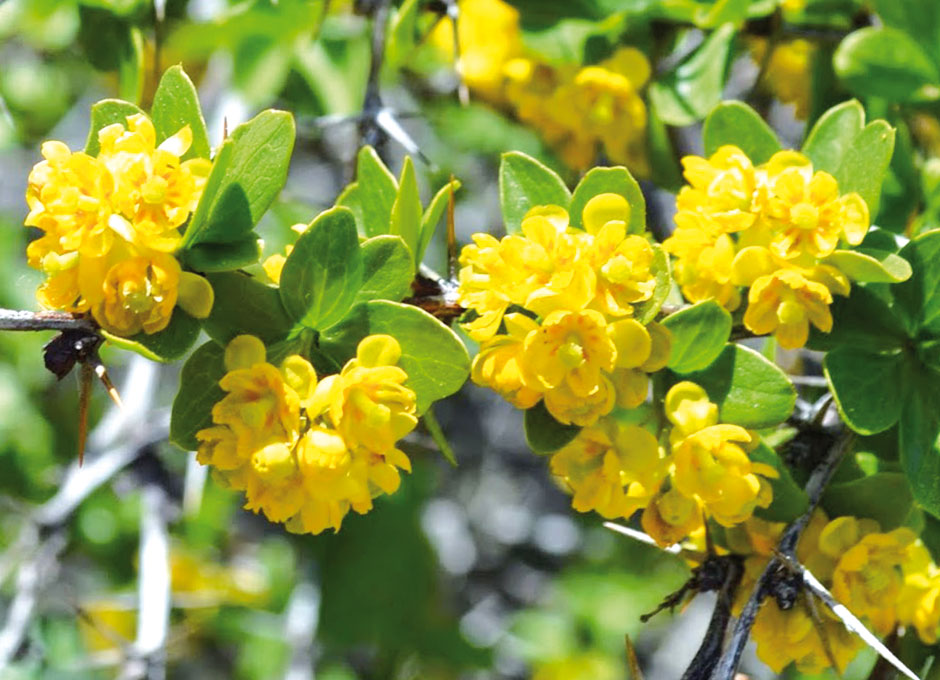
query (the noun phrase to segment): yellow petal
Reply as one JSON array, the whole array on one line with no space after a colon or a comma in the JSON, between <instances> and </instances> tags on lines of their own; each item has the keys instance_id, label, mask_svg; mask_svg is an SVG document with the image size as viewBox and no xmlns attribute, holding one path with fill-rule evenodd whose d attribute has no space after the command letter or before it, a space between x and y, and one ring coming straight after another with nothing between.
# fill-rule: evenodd
<instances>
[{"instance_id":1,"label":"yellow petal","mask_svg":"<svg viewBox=\"0 0 940 680\"><path fill-rule=\"evenodd\" d=\"M208 317L214 304L214 291L207 279L192 272L180 272L177 303L185 312L198 319L204 319Z\"/></svg>"},{"instance_id":2,"label":"yellow petal","mask_svg":"<svg viewBox=\"0 0 940 680\"><path fill-rule=\"evenodd\" d=\"M611 221L626 223L630 221L631 207L623 196L611 193L604 193L595 196L588 201L583 210L582 217L583 226L588 233L597 234L604 225Z\"/></svg>"},{"instance_id":3,"label":"yellow petal","mask_svg":"<svg viewBox=\"0 0 940 680\"><path fill-rule=\"evenodd\" d=\"M652 342L650 334L642 324L634 319L624 319L608 325L607 333L616 348L617 353L615 366L619 368L634 368L640 366L650 357Z\"/></svg>"},{"instance_id":4,"label":"yellow petal","mask_svg":"<svg viewBox=\"0 0 940 680\"><path fill-rule=\"evenodd\" d=\"M762 276L769 275L777 268L768 249L760 246L749 246L741 250L734 258L732 265L732 273L731 282L736 285L749 286Z\"/></svg>"},{"instance_id":5,"label":"yellow petal","mask_svg":"<svg viewBox=\"0 0 940 680\"><path fill-rule=\"evenodd\" d=\"M230 371L250 368L256 364L264 363L266 358L266 350L264 344L259 338L249 335L239 335L230 341L226 348L224 361L226 369Z\"/></svg>"}]
</instances>

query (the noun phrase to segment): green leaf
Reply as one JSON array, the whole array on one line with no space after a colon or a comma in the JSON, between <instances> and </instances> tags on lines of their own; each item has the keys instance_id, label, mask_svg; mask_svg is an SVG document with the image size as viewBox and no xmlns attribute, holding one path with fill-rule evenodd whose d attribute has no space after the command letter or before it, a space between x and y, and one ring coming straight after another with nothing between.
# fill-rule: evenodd
<instances>
[{"instance_id":1,"label":"green leaf","mask_svg":"<svg viewBox=\"0 0 940 680\"><path fill-rule=\"evenodd\" d=\"M100 150L100 146L97 133L103 128L114 123L120 123L126 127L128 116L144 113L139 107L129 102L116 99L104 99L92 105L90 116L90 128L85 147L85 153L91 156L97 156Z\"/></svg>"},{"instance_id":2,"label":"green leaf","mask_svg":"<svg viewBox=\"0 0 940 680\"><path fill-rule=\"evenodd\" d=\"M911 241L898 253L911 264L913 274L908 280L893 287L899 311L910 329L923 329L940 336L940 229L924 233Z\"/></svg>"},{"instance_id":3,"label":"green leaf","mask_svg":"<svg viewBox=\"0 0 940 680\"><path fill-rule=\"evenodd\" d=\"M704 122L703 139L706 157L711 156L723 145L734 145L741 149L755 165L764 163L775 153L781 150L781 145L776 135L759 114L746 104L736 101L721 102L713 109Z\"/></svg>"},{"instance_id":4,"label":"green leaf","mask_svg":"<svg viewBox=\"0 0 940 680\"><path fill-rule=\"evenodd\" d=\"M197 93L193 84L180 65L175 65L166 70L154 95L152 110L152 118L156 132L158 144L175 134L188 124L192 132L192 145L182 158L184 160L195 157L209 159L211 151L206 126L201 110Z\"/></svg>"},{"instance_id":5,"label":"green leaf","mask_svg":"<svg viewBox=\"0 0 940 680\"><path fill-rule=\"evenodd\" d=\"M833 326L830 333L822 333L812 326L808 348L825 351L844 345L867 349L876 353L900 348L906 340L905 328L891 307L871 290L863 286L853 286L849 297L835 296L830 308L833 318Z\"/></svg>"},{"instance_id":6,"label":"green leaf","mask_svg":"<svg viewBox=\"0 0 940 680\"><path fill-rule=\"evenodd\" d=\"M422 421L441 453L450 464L455 467L458 465L455 453L443 430L437 420L432 408L428 408L424 413Z\"/></svg>"},{"instance_id":7,"label":"green leaf","mask_svg":"<svg viewBox=\"0 0 940 680\"><path fill-rule=\"evenodd\" d=\"M902 526L910 513L913 502L913 498L910 487L904 475L898 472L879 472L852 481L830 485L826 490L822 499L822 505L829 517L852 516L874 519L879 523L881 531L886 532Z\"/></svg>"},{"instance_id":8,"label":"green leaf","mask_svg":"<svg viewBox=\"0 0 940 680\"><path fill-rule=\"evenodd\" d=\"M841 103L828 110L819 118L806 138L802 151L813 163L814 170L820 170L833 174L837 172L844 156L858 134L862 131L865 121L865 112L860 103L855 99Z\"/></svg>"},{"instance_id":9,"label":"green leaf","mask_svg":"<svg viewBox=\"0 0 940 680\"><path fill-rule=\"evenodd\" d=\"M910 371L905 381L907 390L904 406L900 413L899 444L902 468L906 475L915 499L920 506L936 517L940 517L940 444L937 439L940 434L940 400L936 395L935 378Z\"/></svg>"},{"instance_id":10,"label":"green leaf","mask_svg":"<svg viewBox=\"0 0 940 680\"><path fill-rule=\"evenodd\" d=\"M570 192L560 177L553 171L535 159L520 152L507 152L502 155L499 171L499 188L502 211L506 232L512 234L520 231L523 218L532 207L547 205L558 205L567 210L571 202Z\"/></svg>"},{"instance_id":11,"label":"green leaf","mask_svg":"<svg viewBox=\"0 0 940 680\"><path fill-rule=\"evenodd\" d=\"M454 393L463 385L469 375L470 361L467 351L456 334L432 316L417 307L388 301L378 300L357 305L344 320L320 336L320 349L340 365L353 356L359 341L370 334L387 334L397 339L403 349L399 365L409 376L406 385L416 392L418 413L424 413L431 403Z\"/></svg>"},{"instance_id":12,"label":"green leaf","mask_svg":"<svg viewBox=\"0 0 940 680\"><path fill-rule=\"evenodd\" d=\"M410 294L415 271L411 257L411 253L400 237L389 235L372 237L360 244L363 264L362 284L352 304L378 299L384 299L398 302Z\"/></svg>"},{"instance_id":13,"label":"green leaf","mask_svg":"<svg viewBox=\"0 0 940 680\"><path fill-rule=\"evenodd\" d=\"M631 208L627 233L640 234L646 232L646 208L645 199L637 182L625 167L616 167L596 167L587 172L576 187L571 199L569 212L571 224L576 227L582 227L582 212L588 201L596 195L604 193L612 193L624 196Z\"/></svg>"},{"instance_id":14,"label":"green leaf","mask_svg":"<svg viewBox=\"0 0 940 680\"><path fill-rule=\"evenodd\" d=\"M634 315L641 323L646 324L654 319L669 296L672 286L669 258L665 252L659 244L652 244L654 255L651 266L651 270L654 275L656 284L652 296L644 302L636 304Z\"/></svg>"},{"instance_id":15,"label":"green leaf","mask_svg":"<svg viewBox=\"0 0 940 680\"><path fill-rule=\"evenodd\" d=\"M729 22L739 27L748 16L751 0L719 0L707 5L700 5L694 12L693 21L699 28L715 28Z\"/></svg>"},{"instance_id":16,"label":"green leaf","mask_svg":"<svg viewBox=\"0 0 940 680\"><path fill-rule=\"evenodd\" d=\"M795 388L780 369L757 352L741 345L729 344L709 367L702 371L687 374L682 377L696 383L704 388L712 401L718 405L721 422L735 424L748 428L764 428L779 424L791 415L796 399Z\"/></svg>"},{"instance_id":17,"label":"green leaf","mask_svg":"<svg viewBox=\"0 0 940 680\"><path fill-rule=\"evenodd\" d=\"M713 300L707 300L677 312L665 318L662 323L672 332L672 348L668 368L680 374L703 369L710 365L723 351L728 340L732 326L731 315L720 305Z\"/></svg>"},{"instance_id":18,"label":"green leaf","mask_svg":"<svg viewBox=\"0 0 940 680\"><path fill-rule=\"evenodd\" d=\"M441 218L449 203L451 194L456 192L462 184L454 179L438 190L422 217L420 235L417 252L415 258L416 262L420 264Z\"/></svg>"},{"instance_id":19,"label":"green leaf","mask_svg":"<svg viewBox=\"0 0 940 680\"><path fill-rule=\"evenodd\" d=\"M840 165L835 174L841 194L857 191L866 202L872 216L877 216L882 185L893 153L895 138L895 130L885 121L879 120L868 124L854 139L844 154Z\"/></svg>"},{"instance_id":20,"label":"green leaf","mask_svg":"<svg viewBox=\"0 0 940 680\"><path fill-rule=\"evenodd\" d=\"M372 147L366 146L359 150L357 165L357 190L355 195L360 207L361 215L357 214L361 233L368 237L390 233L392 210L398 196L398 183Z\"/></svg>"},{"instance_id":21,"label":"green leaf","mask_svg":"<svg viewBox=\"0 0 940 680\"><path fill-rule=\"evenodd\" d=\"M649 94L662 120L668 124L678 126L689 125L704 118L720 101L735 31L734 24L725 24L712 33L695 52L685 59L672 71L654 81L650 88Z\"/></svg>"},{"instance_id":22,"label":"green leaf","mask_svg":"<svg viewBox=\"0 0 940 680\"><path fill-rule=\"evenodd\" d=\"M858 250L836 250L823 261L827 264L834 265L854 281L865 282L895 283L907 280L913 274L910 264L903 258L890 252L876 249L860 249Z\"/></svg>"},{"instance_id":23,"label":"green leaf","mask_svg":"<svg viewBox=\"0 0 940 680\"><path fill-rule=\"evenodd\" d=\"M885 25L903 31L919 42L926 53L932 55L936 58L938 54L937 43L940 32L940 6L930 0L874 0L872 4Z\"/></svg>"},{"instance_id":24,"label":"green leaf","mask_svg":"<svg viewBox=\"0 0 940 680\"><path fill-rule=\"evenodd\" d=\"M246 334L258 336L267 346L287 337L293 327L293 322L284 308L277 288L267 285L248 275L238 272L226 272L207 275L215 294L215 301L209 317L203 321L203 327L212 339L224 346L237 335Z\"/></svg>"},{"instance_id":25,"label":"green leaf","mask_svg":"<svg viewBox=\"0 0 940 680\"><path fill-rule=\"evenodd\" d=\"M422 217L422 207L413 163L410 157L406 156L404 161L396 199L392 206L389 230L390 234L400 236L413 255L416 267L421 263L417 257Z\"/></svg>"},{"instance_id":26,"label":"green leaf","mask_svg":"<svg viewBox=\"0 0 940 680\"><path fill-rule=\"evenodd\" d=\"M236 128L220 149L207 182L206 189L183 237L182 248L186 249L198 243L228 243L245 240L248 235L277 196L286 180L295 134L294 118L288 112L268 110Z\"/></svg>"},{"instance_id":27,"label":"green leaf","mask_svg":"<svg viewBox=\"0 0 940 680\"><path fill-rule=\"evenodd\" d=\"M200 323L180 308L175 306L168 326L161 331L153 334L149 334L142 332L128 338L114 335L102 329L102 335L108 339L114 345L137 353L151 360L163 362L171 362L179 359L186 354L199 335Z\"/></svg>"},{"instance_id":28,"label":"green leaf","mask_svg":"<svg viewBox=\"0 0 940 680\"><path fill-rule=\"evenodd\" d=\"M285 263L281 275L279 291L284 307L295 320L310 328L322 330L339 321L351 307L362 283L363 263L353 214L347 208L335 207L318 215L303 234L299 237Z\"/></svg>"},{"instance_id":29,"label":"green leaf","mask_svg":"<svg viewBox=\"0 0 940 680\"><path fill-rule=\"evenodd\" d=\"M777 522L789 522L803 513L808 506L808 497L804 490L796 484L788 468L775 451L761 440L758 445L749 455L752 461L767 464L776 469L779 475L778 479L766 478L773 491L773 500L770 506L766 508L755 508L754 514L762 520Z\"/></svg>"},{"instance_id":30,"label":"green leaf","mask_svg":"<svg viewBox=\"0 0 940 680\"><path fill-rule=\"evenodd\" d=\"M421 5L420 0L404 0L396 11L391 23L385 55L388 64L397 65L403 65L416 46L417 22L420 13Z\"/></svg>"},{"instance_id":31,"label":"green leaf","mask_svg":"<svg viewBox=\"0 0 940 680\"><path fill-rule=\"evenodd\" d=\"M869 27L853 32L842 41L834 54L833 66L845 86L854 93L864 97L880 97L893 102L907 102L932 101L940 98L940 73L931 57L905 32L887 27L876 28Z\"/></svg>"},{"instance_id":32,"label":"green leaf","mask_svg":"<svg viewBox=\"0 0 940 680\"><path fill-rule=\"evenodd\" d=\"M897 422L902 406L901 392L902 366L900 353L876 353L850 346L840 346L829 352L824 359L824 371L839 411L846 423L856 432L867 435L878 433L889 428Z\"/></svg>"},{"instance_id":33,"label":"green leaf","mask_svg":"<svg viewBox=\"0 0 940 680\"><path fill-rule=\"evenodd\" d=\"M256 263L259 259L261 254L261 246L253 231L248 238L239 241L228 243L201 243L179 253L180 258L187 268L200 272L215 272L230 271Z\"/></svg>"},{"instance_id":34,"label":"green leaf","mask_svg":"<svg viewBox=\"0 0 940 680\"><path fill-rule=\"evenodd\" d=\"M541 401L534 406L524 411L524 427L526 442L533 452L540 455L546 455L554 453L575 439L582 428L574 425L565 425L555 420L545 407L544 402Z\"/></svg>"},{"instance_id":35,"label":"green leaf","mask_svg":"<svg viewBox=\"0 0 940 680\"><path fill-rule=\"evenodd\" d=\"M225 396L224 391L219 387L218 382L226 372L224 364L224 347L210 341L197 348L182 367L178 390L172 406L170 429L170 441L185 450L194 450L198 448L199 442L195 436L198 431L212 425L211 411L213 406Z\"/></svg>"}]
</instances>

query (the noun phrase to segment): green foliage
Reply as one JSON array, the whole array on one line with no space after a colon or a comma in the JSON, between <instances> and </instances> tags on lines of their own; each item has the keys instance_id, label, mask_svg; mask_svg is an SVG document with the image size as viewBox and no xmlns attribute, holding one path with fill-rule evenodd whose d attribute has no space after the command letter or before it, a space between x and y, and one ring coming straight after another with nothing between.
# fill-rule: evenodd
<instances>
[{"instance_id":1,"label":"green foliage","mask_svg":"<svg viewBox=\"0 0 940 680\"><path fill-rule=\"evenodd\" d=\"M860 29L849 36L841 43L834 56L834 67L843 82L852 92L861 96L879 97L898 102L913 102L940 99L940 72L934 59L911 37L903 31L888 27Z\"/></svg>"},{"instance_id":2,"label":"green foliage","mask_svg":"<svg viewBox=\"0 0 940 680\"><path fill-rule=\"evenodd\" d=\"M789 469L774 450L762 441L749 454L753 461L772 466L778 473L778 478L767 478L773 492L773 501L768 508L755 508L755 515L763 520L777 522L787 522L791 521L803 513L808 506L808 497L804 490L794 481Z\"/></svg>"},{"instance_id":3,"label":"green foliage","mask_svg":"<svg viewBox=\"0 0 940 680\"><path fill-rule=\"evenodd\" d=\"M672 332L672 348L668 368L679 374L693 372L707 368L724 350L732 328L731 315L715 301L708 300L678 311L665 318L662 323Z\"/></svg>"},{"instance_id":4,"label":"green foliage","mask_svg":"<svg viewBox=\"0 0 940 680\"><path fill-rule=\"evenodd\" d=\"M510 152L502 155L499 171L499 183L500 201L506 232L510 234L519 232L523 218L533 207L552 204L567 209L572 201L571 194L562 179L553 171L535 159L519 152Z\"/></svg>"},{"instance_id":5,"label":"green foliage","mask_svg":"<svg viewBox=\"0 0 940 680\"><path fill-rule=\"evenodd\" d=\"M736 29L733 24L727 23L712 32L706 40L696 50L673 69L650 86L650 97L663 121L671 125L689 125L704 118L720 101Z\"/></svg>"},{"instance_id":6,"label":"green foliage","mask_svg":"<svg viewBox=\"0 0 940 680\"><path fill-rule=\"evenodd\" d=\"M839 346L825 356L825 372L832 389L841 416L852 429L862 434L873 434L886 430L897 422L902 408L901 394L902 386L897 382L902 361L900 352L878 354L850 346Z\"/></svg>"},{"instance_id":7,"label":"green foliage","mask_svg":"<svg viewBox=\"0 0 940 680\"><path fill-rule=\"evenodd\" d=\"M196 90L192 82L179 65L168 68L162 77L155 93L152 108L152 117L157 137L158 144L188 124L192 133L192 145L182 157L182 161L193 157L210 158L210 145Z\"/></svg>"},{"instance_id":8,"label":"green foliage","mask_svg":"<svg viewBox=\"0 0 940 680\"><path fill-rule=\"evenodd\" d=\"M174 400L170 428L170 441L185 450L195 450L199 443L195 436L198 431L212 424L211 411L214 404L221 400L224 393L217 383L225 373L223 347L213 342L207 342L199 347L184 364L180 375L179 388Z\"/></svg>"},{"instance_id":9,"label":"green foliage","mask_svg":"<svg viewBox=\"0 0 940 680\"><path fill-rule=\"evenodd\" d=\"M389 334L398 341L403 351L398 365L409 375L406 385L416 393L418 413L423 413L433 402L455 393L465 382L469 373L470 363L466 348L454 332L429 314L415 307L384 300L375 300L355 306L345 319L320 336L320 349L338 363L355 354L355 348L361 339L372 334Z\"/></svg>"},{"instance_id":10,"label":"green foliage","mask_svg":"<svg viewBox=\"0 0 940 680\"><path fill-rule=\"evenodd\" d=\"M208 318L203 321L203 328L212 339L224 346L237 335L246 334L255 335L268 345L288 337L295 323L284 307L277 288L265 284L250 276L240 272L221 272L207 276L215 294L215 303Z\"/></svg>"},{"instance_id":11,"label":"green foliage","mask_svg":"<svg viewBox=\"0 0 940 680\"><path fill-rule=\"evenodd\" d=\"M91 107L90 128L85 147L85 152L90 155L96 156L100 150L100 146L97 133L106 126L117 123L127 126L127 116L143 113L140 108L135 105L125 101L114 99L107 99L98 102Z\"/></svg>"},{"instance_id":12,"label":"green foliage","mask_svg":"<svg viewBox=\"0 0 940 680\"><path fill-rule=\"evenodd\" d=\"M110 342L119 347L136 352L149 359L162 362L170 362L183 358L195 342L200 332L200 323L177 306L173 311L169 324L161 331L151 334L142 332L130 337L120 337L103 330L101 332Z\"/></svg>"},{"instance_id":13,"label":"green foliage","mask_svg":"<svg viewBox=\"0 0 940 680\"><path fill-rule=\"evenodd\" d=\"M313 329L325 329L341 320L352 306L363 280L363 260L358 241L354 217L348 209L337 207L320 214L300 237L283 267L279 291L285 309L300 324Z\"/></svg>"},{"instance_id":14,"label":"green foliage","mask_svg":"<svg viewBox=\"0 0 940 680\"><path fill-rule=\"evenodd\" d=\"M766 162L775 152L782 150L776 134L756 112L744 103L731 101L721 103L715 107L705 120L703 130L703 140L706 156L711 156L723 145L734 145L741 149L751 160L756 165Z\"/></svg>"},{"instance_id":15,"label":"green foliage","mask_svg":"<svg viewBox=\"0 0 940 680\"><path fill-rule=\"evenodd\" d=\"M834 174L839 170L842 160L856 137L864 129L865 113L863 108L857 100L851 100L840 104L830 109L823 114L809 132L802 150L813 163L814 169Z\"/></svg>"},{"instance_id":16,"label":"green foliage","mask_svg":"<svg viewBox=\"0 0 940 680\"><path fill-rule=\"evenodd\" d=\"M655 318L672 291L672 279L670 269L669 258L661 246L653 244L654 257L650 269L654 273L655 287L650 299L635 305L635 317L642 323L647 324Z\"/></svg>"},{"instance_id":17,"label":"green foliage","mask_svg":"<svg viewBox=\"0 0 940 680\"><path fill-rule=\"evenodd\" d=\"M913 500L909 486L904 474L896 472L877 472L852 481L833 484L827 488L822 500L823 509L832 517L846 515L871 518L878 522L882 531L890 531L906 523L912 510Z\"/></svg>"}]
</instances>

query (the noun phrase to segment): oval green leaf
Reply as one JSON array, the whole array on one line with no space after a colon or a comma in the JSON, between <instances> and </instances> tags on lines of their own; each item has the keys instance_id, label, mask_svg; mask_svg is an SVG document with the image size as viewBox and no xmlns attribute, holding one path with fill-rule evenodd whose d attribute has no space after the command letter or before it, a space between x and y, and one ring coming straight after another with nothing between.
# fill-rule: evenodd
<instances>
[{"instance_id":1,"label":"oval green leaf","mask_svg":"<svg viewBox=\"0 0 940 680\"><path fill-rule=\"evenodd\" d=\"M203 321L203 328L212 339L224 346L237 335L248 334L258 336L267 346L287 337L293 327L293 322L284 308L277 288L267 285L248 275L240 272L226 272L207 275L215 294L215 302L208 318Z\"/></svg>"},{"instance_id":2,"label":"oval green leaf","mask_svg":"<svg viewBox=\"0 0 940 680\"><path fill-rule=\"evenodd\" d=\"M865 121L865 112L858 100L851 100L837 105L825 112L815 124L806 139L802 151L812 162L815 170L820 170L833 174L837 172L844 156L855 138L863 129Z\"/></svg>"},{"instance_id":3,"label":"oval green leaf","mask_svg":"<svg viewBox=\"0 0 940 680\"><path fill-rule=\"evenodd\" d=\"M741 149L751 160L756 165L766 162L775 153L781 150L781 145L775 133L759 114L746 104L736 101L728 101L721 103L713 109L704 122L703 135L705 155L710 157L723 145L734 145Z\"/></svg>"},{"instance_id":4,"label":"oval green leaf","mask_svg":"<svg viewBox=\"0 0 940 680\"><path fill-rule=\"evenodd\" d=\"M532 207L545 205L558 205L567 210L571 202L571 194L561 178L553 171L537 160L521 152L507 152L502 155L499 171L499 189L501 206L506 232L510 234L517 233L521 228L522 219Z\"/></svg>"},{"instance_id":5,"label":"oval green leaf","mask_svg":"<svg viewBox=\"0 0 940 680\"><path fill-rule=\"evenodd\" d=\"M154 96L151 112L158 144L189 124L192 134L192 144L182 160L196 157L209 159L211 150L205 123L195 87L180 65L169 67L162 77Z\"/></svg>"},{"instance_id":6,"label":"oval green leaf","mask_svg":"<svg viewBox=\"0 0 940 680\"><path fill-rule=\"evenodd\" d=\"M905 259L891 252L873 249L862 250L836 250L824 261L828 264L834 265L854 281L865 282L896 283L907 280L912 274L911 266Z\"/></svg>"},{"instance_id":7,"label":"oval green leaf","mask_svg":"<svg viewBox=\"0 0 940 680\"><path fill-rule=\"evenodd\" d=\"M857 192L866 202L873 217L877 215L882 187L893 154L895 139L895 130L886 121L878 120L867 125L854 139L844 154L840 165L835 174L841 194Z\"/></svg>"},{"instance_id":8,"label":"oval green leaf","mask_svg":"<svg viewBox=\"0 0 940 680\"><path fill-rule=\"evenodd\" d=\"M352 304L379 299L383 299L398 302L410 294L415 272L410 251L399 236L385 235L371 238L360 244L363 263L363 271L362 284Z\"/></svg>"},{"instance_id":9,"label":"oval green leaf","mask_svg":"<svg viewBox=\"0 0 940 680\"><path fill-rule=\"evenodd\" d=\"M830 517L851 516L874 519L879 523L881 531L886 532L904 525L912 509L913 499L910 487L904 474L897 472L879 472L844 483L832 484L826 489L821 502L823 508Z\"/></svg>"},{"instance_id":10,"label":"oval green leaf","mask_svg":"<svg viewBox=\"0 0 940 680\"><path fill-rule=\"evenodd\" d=\"M285 182L295 137L295 128L292 114L282 111L268 110L236 128L219 150L199 204L183 237L182 248L188 248L199 243L228 243L245 240L248 235L277 196Z\"/></svg>"},{"instance_id":11,"label":"oval green leaf","mask_svg":"<svg viewBox=\"0 0 940 680\"><path fill-rule=\"evenodd\" d=\"M665 318L662 323L672 332L672 348L668 368L680 374L701 370L708 367L722 352L728 340L732 327L731 315L723 307L713 300L708 300L676 312Z\"/></svg>"},{"instance_id":12,"label":"oval green leaf","mask_svg":"<svg viewBox=\"0 0 940 680\"><path fill-rule=\"evenodd\" d=\"M390 233L392 209L398 195L398 183L372 147L366 146L359 150L357 161L357 179L354 190L345 192L337 202L338 205L345 205L354 211L361 234L368 237Z\"/></svg>"},{"instance_id":13,"label":"oval green leaf","mask_svg":"<svg viewBox=\"0 0 940 680\"><path fill-rule=\"evenodd\" d=\"M836 73L850 91L864 97L879 97L894 102L934 101L940 97L940 74L932 58L905 32L889 27L869 27L853 32L841 42L833 57L833 65Z\"/></svg>"},{"instance_id":14,"label":"oval green leaf","mask_svg":"<svg viewBox=\"0 0 940 680\"><path fill-rule=\"evenodd\" d=\"M204 273L230 271L245 267L255 263L259 260L261 253L261 246L253 231L248 237L242 240L229 243L202 243L185 250L180 251L179 256L181 260L188 269Z\"/></svg>"},{"instance_id":15,"label":"oval green leaf","mask_svg":"<svg viewBox=\"0 0 940 680\"><path fill-rule=\"evenodd\" d=\"M624 196L631 208L627 233L642 234L646 229L646 202L639 185L632 175L624 166L594 168L587 172L575 189L571 199L570 210L570 223L576 227L582 227L582 212L588 201L596 195L604 193L612 193Z\"/></svg>"},{"instance_id":16,"label":"oval green leaf","mask_svg":"<svg viewBox=\"0 0 940 680\"><path fill-rule=\"evenodd\" d=\"M902 356L900 352L886 353L876 353L851 346L840 346L829 352L824 359L824 372L839 411L846 423L852 430L865 435L874 434L888 429L897 422L903 403L901 391L902 369Z\"/></svg>"},{"instance_id":17,"label":"oval green leaf","mask_svg":"<svg viewBox=\"0 0 940 680\"><path fill-rule=\"evenodd\" d=\"M469 375L470 361L466 348L454 332L431 315L416 307L388 301L379 300L357 305L343 321L320 336L320 350L341 365L354 355L360 339L372 334L386 334L395 337L401 345L402 354L399 364L409 375L406 385L416 392L418 413L424 413L431 403L455 393L464 383Z\"/></svg>"},{"instance_id":18,"label":"oval green leaf","mask_svg":"<svg viewBox=\"0 0 940 680\"><path fill-rule=\"evenodd\" d=\"M776 451L762 441L758 445L749 455L752 461L769 465L777 470L779 476L775 479L766 478L773 491L773 499L771 505L766 508L755 508L754 515L761 519L774 522L789 522L803 513L808 506L808 497L804 490L796 484L788 468L780 458Z\"/></svg>"},{"instance_id":19,"label":"oval green leaf","mask_svg":"<svg viewBox=\"0 0 940 680\"><path fill-rule=\"evenodd\" d=\"M321 213L298 239L284 265L280 280L280 296L286 310L299 323L310 328L322 330L338 322L350 309L362 283L363 265L354 216L347 208L337 207Z\"/></svg>"},{"instance_id":20,"label":"oval green leaf","mask_svg":"<svg viewBox=\"0 0 940 680\"><path fill-rule=\"evenodd\" d=\"M925 233L912 240L898 253L911 264L913 274L909 279L893 288L897 302L897 309L911 330L924 329L936 335L940 335L940 230L934 230Z\"/></svg>"},{"instance_id":21,"label":"oval green leaf","mask_svg":"<svg viewBox=\"0 0 940 680\"><path fill-rule=\"evenodd\" d=\"M940 399L936 394L936 379L910 370L905 380L906 388L904 407L901 411L899 433L899 443L902 467L917 503L935 517L940 517L940 439Z\"/></svg>"},{"instance_id":22,"label":"oval green leaf","mask_svg":"<svg viewBox=\"0 0 940 680\"><path fill-rule=\"evenodd\" d=\"M197 348L182 367L178 391L173 402L170 426L170 441L184 450L194 450L198 448L199 443L195 436L198 431L212 425L211 409L225 394L218 384L225 373L223 347L210 341Z\"/></svg>"}]
</instances>

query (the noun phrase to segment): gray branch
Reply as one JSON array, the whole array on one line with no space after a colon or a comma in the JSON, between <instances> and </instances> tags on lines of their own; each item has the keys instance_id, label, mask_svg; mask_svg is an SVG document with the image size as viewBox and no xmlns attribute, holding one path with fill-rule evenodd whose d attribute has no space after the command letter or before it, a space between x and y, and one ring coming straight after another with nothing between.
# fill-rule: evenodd
<instances>
[{"instance_id":1,"label":"gray branch","mask_svg":"<svg viewBox=\"0 0 940 680\"><path fill-rule=\"evenodd\" d=\"M89 318L77 317L69 313L50 311L37 312L22 310L13 310L0 308L0 330L23 331L62 330L79 330L94 333L99 332L97 327Z\"/></svg>"},{"instance_id":2,"label":"gray branch","mask_svg":"<svg viewBox=\"0 0 940 680\"><path fill-rule=\"evenodd\" d=\"M722 655L710 680L733 680L743 652L748 640L761 603L768 592L769 585L775 576L785 565L783 561L775 557L768 563L754 587L751 594L734 626L729 644ZM778 543L778 552L787 557L793 557L799 539L821 499L823 492L843 457L854 440L854 434L847 430L829 451L826 457L812 473L805 487L809 500L808 509L787 527Z\"/></svg>"}]
</instances>

